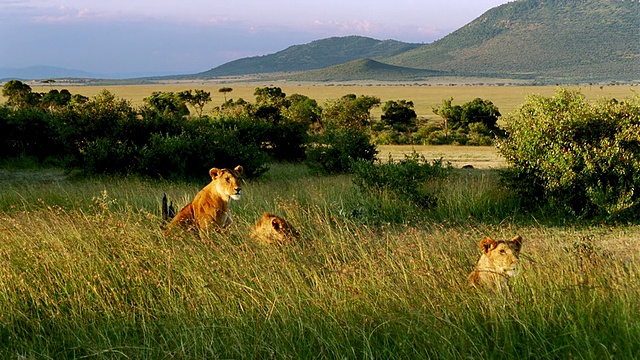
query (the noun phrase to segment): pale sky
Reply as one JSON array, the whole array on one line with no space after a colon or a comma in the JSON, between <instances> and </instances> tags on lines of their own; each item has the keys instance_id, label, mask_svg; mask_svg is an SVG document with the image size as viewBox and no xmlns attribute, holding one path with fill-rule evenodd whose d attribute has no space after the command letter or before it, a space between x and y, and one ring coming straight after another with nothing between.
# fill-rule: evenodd
<instances>
[{"instance_id":1,"label":"pale sky","mask_svg":"<svg viewBox=\"0 0 640 360\"><path fill-rule=\"evenodd\" d=\"M114 76L137 76L198 73L239 58L275 53L288 47L334 36L360 35L381 40L391 39L414 43L430 43L465 25L488 10L510 0L405 0L381 1L327 0L306 2L301 0L38 0L0 0L0 67L19 68L42 65L55 66Z\"/></svg>"}]
</instances>

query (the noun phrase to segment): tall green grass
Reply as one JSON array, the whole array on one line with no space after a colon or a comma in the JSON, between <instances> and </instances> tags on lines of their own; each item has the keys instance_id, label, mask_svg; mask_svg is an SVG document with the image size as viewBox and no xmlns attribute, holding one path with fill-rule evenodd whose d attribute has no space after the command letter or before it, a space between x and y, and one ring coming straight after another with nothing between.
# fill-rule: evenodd
<instances>
[{"instance_id":1,"label":"tall green grass","mask_svg":"<svg viewBox=\"0 0 640 360\"><path fill-rule=\"evenodd\" d=\"M522 220L526 215L508 216L518 208L498 186L491 173L464 173L436 186L440 202L435 209L424 211L392 197L360 195L350 176L312 177L304 166L275 164L262 179L245 183L243 200L231 204L235 222L227 231L200 236L190 234L164 235L160 222L159 205L163 192L181 206L205 184L173 183L130 178L74 179L49 169L31 173L2 172L0 193L0 358L401 358L485 359L498 358L582 359L631 358L640 353L639 280L637 226L586 226L558 227ZM507 299L469 289L464 281L480 255L476 243L484 236L507 238L519 233L524 239L520 274L515 278L513 296ZM304 240L290 247L266 247L248 240L249 227L263 211L275 212L289 219L303 234Z\"/></svg>"}]
</instances>

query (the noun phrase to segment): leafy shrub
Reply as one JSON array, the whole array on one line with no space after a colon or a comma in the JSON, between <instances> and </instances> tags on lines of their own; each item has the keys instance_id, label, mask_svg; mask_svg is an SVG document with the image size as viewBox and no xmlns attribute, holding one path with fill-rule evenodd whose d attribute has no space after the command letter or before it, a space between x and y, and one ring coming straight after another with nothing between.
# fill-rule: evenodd
<instances>
[{"instance_id":1,"label":"leafy shrub","mask_svg":"<svg viewBox=\"0 0 640 360\"><path fill-rule=\"evenodd\" d=\"M272 159L279 161L302 161L306 155L306 147L309 140L308 132L309 125L305 123L287 120L282 120L276 124L263 123L267 127L261 142L261 149L273 158Z\"/></svg>"},{"instance_id":2,"label":"leafy shrub","mask_svg":"<svg viewBox=\"0 0 640 360\"><path fill-rule=\"evenodd\" d=\"M382 145L404 145L411 144L412 140L409 133L402 132L394 130L389 129L387 130L383 130L376 133L374 140L375 144Z\"/></svg>"},{"instance_id":3,"label":"leafy shrub","mask_svg":"<svg viewBox=\"0 0 640 360\"><path fill-rule=\"evenodd\" d=\"M637 213L640 194L637 190L640 186L640 102L638 97L629 101L603 100L594 104L587 103L580 92L559 89L554 96L548 98L537 95L528 97L526 102L511 116L506 119L507 138L499 142L499 150L512 167L502 173L504 182L534 204L548 204L554 208L582 217L600 216L610 218Z\"/></svg>"},{"instance_id":4,"label":"leafy shrub","mask_svg":"<svg viewBox=\"0 0 640 360\"><path fill-rule=\"evenodd\" d=\"M139 172L151 176L160 176L168 178L201 178L206 177L210 168L214 166L232 168L241 164L245 169L245 176L249 178L257 177L267 170L268 155L261 150L260 146L259 127L252 127L258 129L258 133L251 133L250 120L212 120L205 117L186 122L182 134L167 136L169 135L154 134L147 145L142 148Z\"/></svg>"},{"instance_id":5,"label":"leafy shrub","mask_svg":"<svg viewBox=\"0 0 640 360\"><path fill-rule=\"evenodd\" d=\"M358 161L353 164L354 175L354 182L363 191L376 194L384 190L393 192L397 196L411 201L424 208L433 207L436 203L436 196L424 186L431 180L448 176L451 172L451 166L443 163L442 159L430 162L423 156L415 152L405 156L403 160L394 161L390 156L386 164L379 161L374 162Z\"/></svg>"},{"instance_id":6,"label":"leafy shrub","mask_svg":"<svg viewBox=\"0 0 640 360\"><path fill-rule=\"evenodd\" d=\"M136 172L138 164L138 148L129 142L116 140L112 138L104 138L97 139L88 143L84 148L81 158L81 168L88 173L95 174L105 173L108 174L127 174Z\"/></svg>"},{"instance_id":7,"label":"leafy shrub","mask_svg":"<svg viewBox=\"0 0 640 360\"><path fill-rule=\"evenodd\" d=\"M375 145L371 144L371 140L369 136L362 131L354 129L347 129L328 126L324 134L316 136L314 144L307 149L307 163L311 170L316 172L325 174L346 173L351 172L354 161L373 162L377 152Z\"/></svg>"},{"instance_id":8,"label":"leafy shrub","mask_svg":"<svg viewBox=\"0 0 640 360\"><path fill-rule=\"evenodd\" d=\"M37 108L26 107L17 109L12 111L9 107L4 106L0 108L0 156L5 158L19 156L23 155L35 157L41 161L49 157L54 157L61 156L63 152L59 138L55 135L55 131L53 123L54 120L51 114Z\"/></svg>"}]
</instances>

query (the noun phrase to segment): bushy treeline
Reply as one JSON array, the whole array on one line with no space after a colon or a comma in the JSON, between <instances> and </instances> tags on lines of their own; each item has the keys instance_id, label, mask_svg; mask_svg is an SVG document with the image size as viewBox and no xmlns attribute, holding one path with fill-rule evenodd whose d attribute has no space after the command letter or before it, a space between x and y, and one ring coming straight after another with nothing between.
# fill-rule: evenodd
<instances>
[{"instance_id":1,"label":"bushy treeline","mask_svg":"<svg viewBox=\"0 0 640 360\"><path fill-rule=\"evenodd\" d=\"M144 105L135 108L126 100L117 98L106 90L92 98L71 94L66 90L53 90L48 93L34 93L29 86L18 81L9 81L3 88L3 95L9 100L0 109L0 158L28 156L43 162L51 162L92 174L139 174L172 179L202 177L211 166L230 167L242 164L248 177L255 177L267 170L269 161L307 161L311 167L322 173L338 173L351 171L351 161L361 159L372 161L377 153L364 126L369 118L369 111L376 102L375 98L350 96L335 101L330 117L323 116L321 109L313 99L297 94L287 96L277 87L256 88L253 104L242 99L226 101L210 115L202 115L202 109L210 99L210 94L200 90L175 93L167 92L156 92L144 99ZM190 108L197 112L196 116L191 115ZM225 94L233 89L225 88Z\"/></svg>"},{"instance_id":2,"label":"bushy treeline","mask_svg":"<svg viewBox=\"0 0 640 360\"><path fill-rule=\"evenodd\" d=\"M93 173L133 173L170 178L198 177L207 173L205 167L215 164L229 167L242 162L249 176L258 176L266 170L268 161L306 161L314 170L324 173L350 172L352 161L360 159L372 161L376 155L375 144L455 144L488 145L500 131L495 124L500 114L490 101L478 99L463 105L452 105L450 99L433 111L443 117L443 126L419 126L412 101L392 100L382 104L379 98L372 96L348 94L338 99L329 100L321 107L315 100L300 94L287 95L278 87L255 88L255 101L226 99L226 94L232 92L232 88L221 88L226 101L209 114L203 114L204 107L211 99L210 93L200 90L187 90L179 92L155 92L146 97L142 106L134 107L127 100L117 98L106 90L92 98L62 90L52 90L47 93L33 92L29 85L13 80L4 84L2 91L7 101L0 109L0 157L6 158L24 155ZM374 120L369 113L376 106L382 106L383 114L379 120Z\"/></svg>"}]
</instances>

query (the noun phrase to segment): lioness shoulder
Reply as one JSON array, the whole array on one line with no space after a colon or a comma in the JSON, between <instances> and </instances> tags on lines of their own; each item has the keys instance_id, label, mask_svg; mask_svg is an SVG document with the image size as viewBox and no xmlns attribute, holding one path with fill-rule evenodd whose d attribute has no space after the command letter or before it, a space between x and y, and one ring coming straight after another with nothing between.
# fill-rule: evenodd
<instances>
[{"instance_id":1,"label":"lioness shoulder","mask_svg":"<svg viewBox=\"0 0 640 360\"><path fill-rule=\"evenodd\" d=\"M249 236L253 239L268 245L275 244L280 244L293 243L300 239L300 233L286 220L272 213L264 212L260 218L256 222L252 228Z\"/></svg>"},{"instance_id":2,"label":"lioness shoulder","mask_svg":"<svg viewBox=\"0 0 640 360\"><path fill-rule=\"evenodd\" d=\"M222 168L224 169L213 168L208 171L212 181L197 193L193 200L179 211L177 215L170 220L169 227L173 227L178 226L189 229L193 229L204 230L212 226L218 229L223 228L231 223L229 208L230 199L237 200L241 199L241 189L240 181L243 170L242 166L237 166L233 169Z\"/></svg>"},{"instance_id":3,"label":"lioness shoulder","mask_svg":"<svg viewBox=\"0 0 640 360\"><path fill-rule=\"evenodd\" d=\"M515 276L519 262L519 256L522 244L522 240L521 236L517 235L510 240L495 240L489 237L483 238L479 243L482 254L474 269L468 277L468 280L471 285L506 294L509 293L509 280Z\"/></svg>"}]
</instances>

